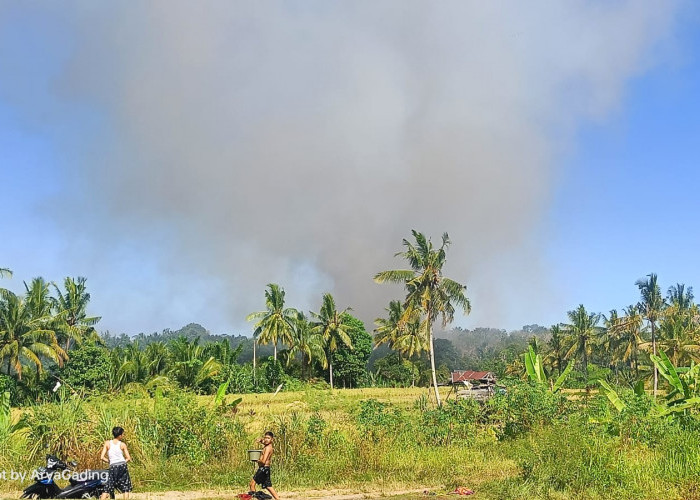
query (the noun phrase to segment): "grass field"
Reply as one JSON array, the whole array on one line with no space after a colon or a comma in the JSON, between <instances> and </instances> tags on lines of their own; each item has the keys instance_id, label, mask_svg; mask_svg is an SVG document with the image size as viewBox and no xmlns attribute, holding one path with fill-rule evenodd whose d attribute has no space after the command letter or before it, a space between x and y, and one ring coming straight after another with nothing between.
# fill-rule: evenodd
<instances>
[{"instance_id":1,"label":"grass field","mask_svg":"<svg viewBox=\"0 0 700 500\"><path fill-rule=\"evenodd\" d=\"M319 390L226 396L228 402L243 398L234 411L215 409L213 396L193 396L178 392L155 398L143 393L67 401L59 405L44 405L24 410L30 430L0 450L0 464L4 470L29 470L40 464L46 449L78 461L83 467L96 467L100 444L113 425L123 425L133 458L132 476L139 498L164 498L156 493L179 490L183 499L224 498L245 490L253 469L245 454L265 430L276 432L273 479L277 488L290 498L341 498L351 495L375 498L410 491L397 498L438 498L461 485L476 490L476 498L608 498L616 500L646 498L699 498L700 446L697 431L641 415L629 420L611 410L604 399L557 396L526 385L510 390L508 396L483 407L472 403L450 404L437 411L427 389L379 389ZM25 485L6 480L0 484L0 491L12 496ZM436 495L423 495L424 489Z\"/></svg>"}]
</instances>

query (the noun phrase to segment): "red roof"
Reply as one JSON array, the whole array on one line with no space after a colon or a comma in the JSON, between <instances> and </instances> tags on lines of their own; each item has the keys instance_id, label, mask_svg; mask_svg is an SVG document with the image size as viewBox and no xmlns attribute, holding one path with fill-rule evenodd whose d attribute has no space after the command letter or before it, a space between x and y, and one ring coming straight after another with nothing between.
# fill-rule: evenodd
<instances>
[{"instance_id":1,"label":"red roof","mask_svg":"<svg viewBox=\"0 0 700 500\"><path fill-rule=\"evenodd\" d=\"M467 370L465 371L453 371L451 375L452 383L467 381L482 380L495 380L495 376L493 372L481 371L477 371Z\"/></svg>"}]
</instances>

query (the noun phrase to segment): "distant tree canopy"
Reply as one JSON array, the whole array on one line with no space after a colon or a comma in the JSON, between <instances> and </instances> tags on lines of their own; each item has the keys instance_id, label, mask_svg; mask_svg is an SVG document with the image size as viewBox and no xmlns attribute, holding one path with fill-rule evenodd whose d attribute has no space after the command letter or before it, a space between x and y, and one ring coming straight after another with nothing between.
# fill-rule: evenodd
<instances>
[{"instance_id":1,"label":"distant tree canopy","mask_svg":"<svg viewBox=\"0 0 700 500\"><path fill-rule=\"evenodd\" d=\"M335 375L337 378L337 384L344 387L357 387L367 383L367 363L372 351L372 337L366 330L363 322L347 313L343 315L342 321L350 327L348 332L351 340L352 349L345 345L341 345L336 351L332 353L335 370Z\"/></svg>"}]
</instances>

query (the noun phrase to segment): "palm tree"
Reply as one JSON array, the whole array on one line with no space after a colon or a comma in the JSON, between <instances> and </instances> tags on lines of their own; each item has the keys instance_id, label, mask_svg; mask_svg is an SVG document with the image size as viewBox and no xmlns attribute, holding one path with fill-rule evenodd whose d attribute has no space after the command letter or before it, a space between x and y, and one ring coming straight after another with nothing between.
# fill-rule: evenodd
<instances>
[{"instance_id":1,"label":"palm tree","mask_svg":"<svg viewBox=\"0 0 700 500\"><path fill-rule=\"evenodd\" d=\"M694 304L694 299L693 288L691 287L686 288L685 284L677 284L674 286L668 288L667 295L667 302L672 305L677 306L680 311L686 311L692 308Z\"/></svg>"},{"instance_id":2,"label":"palm tree","mask_svg":"<svg viewBox=\"0 0 700 500\"><path fill-rule=\"evenodd\" d=\"M94 326L100 321L101 317L88 317L86 310L91 297L86 290L86 278L82 277L75 279L66 276L64 282L65 294L54 284L57 296L54 300L54 306L59 322L57 329L60 335L65 342L65 350L68 351L72 340L79 342L90 334L96 337Z\"/></svg>"},{"instance_id":3,"label":"palm tree","mask_svg":"<svg viewBox=\"0 0 700 500\"><path fill-rule=\"evenodd\" d=\"M326 348L328 352L329 377L331 388L333 390L333 376L332 353L335 352L341 343L345 344L348 348L352 349L352 343L349 334L350 327L343 322L342 315L352 309L348 308L342 311L337 310L334 299L330 293L324 293L322 301L322 305L319 313L310 313L315 320L311 324L311 331L315 334L320 334L323 339Z\"/></svg>"},{"instance_id":4,"label":"palm tree","mask_svg":"<svg viewBox=\"0 0 700 500\"><path fill-rule=\"evenodd\" d=\"M49 290L50 284L40 277L32 279L30 286L25 281L24 285L26 290L25 297L26 305L29 309L32 316L35 317L50 318L52 315L52 311L53 305Z\"/></svg>"},{"instance_id":5,"label":"palm tree","mask_svg":"<svg viewBox=\"0 0 700 500\"><path fill-rule=\"evenodd\" d=\"M147 361L148 371L150 377L163 375L167 372L170 366L170 352L167 346L164 342L157 341L146 345L145 354Z\"/></svg>"},{"instance_id":6,"label":"palm tree","mask_svg":"<svg viewBox=\"0 0 700 500\"><path fill-rule=\"evenodd\" d=\"M551 349L551 352L545 357L544 362L547 365L551 367L555 365L559 375L562 371L564 343L564 334L561 329L560 325L554 325L550 327L551 338L547 343Z\"/></svg>"},{"instance_id":7,"label":"palm tree","mask_svg":"<svg viewBox=\"0 0 700 500\"><path fill-rule=\"evenodd\" d=\"M656 323L662 312L665 304L657 280L657 275L653 273L648 275L646 280L641 279L636 282L641 294L641 300L638 307L640 311L651 327L651 339L652 351L655 356L657 355L656 336ZM656 396L658 388L658 369L654 364L654 380L653 395Z\"/></svg>"},{"instance_id":8,"label":"palm tree","mask_svg":"<svg viewBox=\"0 0 700 500\"><path fill-rule=\"evenodd\" d=\"M402 326L401 321L403 313L403 306L401 302L397 300L391 300L389 307L384 309L388 314L387 318L378 318L374 321L378 328L375 328L375 348L383 344L387 344L392 349L394 349L394 345L402 333Z\"/></svg>"},{"instance_id":9,"label":"palm tree","mask_svg":"<svg viewBox=\"0 0 700 500\"><path fill-rule=\"evenodd\" d=\"M629 363L630 368L634 370L635 376L639 374L639 348L643 342L642 338L643 330L643 320L638 307L634 305L630 305L624 309L624 315L620 320L618 327L618 334L615 347L616 352L616 356L624 362Z\"/></svg>"},{"instance_id":10,"label":"palm tree","mask_svg":"<svg viewBox=\"0 0 700 500\"><path fill-rule=\"evenodd\" d=\"M323 339L323 335L319 332L314 330L309 322L303 312L297 312L294 322L294 328L290 345L287 355L287 366L299 354L301 354L302 374L303 376L305 366L310 367L314 360L319 360L324 369L328 367L328 361L325 352L325 343Z\"/></svg>"},{"instance_id":11,"label":"palm tree","mask_svg":"<svg viewBox=\"0 0 700 500\"><path fill-rule=\"evenodd\" d=\"M598 324L602 315L595 313L588 313L582 304L576 309L568 312L567 314L571 323L562 325L564 332L570 336L570 340L572 344L565 356L566 359L576 358L581 360L581 364L583 372L587 377L588 358L591 354L593 345L602 331Z\"/></svg>"},{"instance_id":12,"label":"palm tree","mask_svg":"<svg viewBox=\"0 0 700 500\"><path fill-rule=\"evenodd\" d=\"M697 315L697 306L693 304L689 309L683 309L682 303L676 303L667 307L663 312L659 326L657 343L661 350L665 352L675 366L688 365L691 361L700 362L700 346L698 342L698 325L695 319ZM649 342L640 346L648 350Z\"/></svg>"},{"instance_id":13,"label":"palm tree","mask_svg":"<svg viewBox=\"0 0 700 500\"><path fill-rule=\"evenodd\" d=\"M252 313L246 317L247 322L257 320L255 325L254 338L258 338L263 343L272 343L274 350L274 359L277 360L277 343L281 341L287 343L291 341L292 334L294 326L293 322L297 311L292 308L285 308L285 291L278 284L268 284L265 293L266 310Z\"/></svg>"},{"instance_id":14,"label":"palm tree","mask_svg":"<svg viewBox=\"0 0 700 500\"><path fill-rule=\"evenodd\" d=\"M23 372L29 364L33 365L38 373L43 372L43 364L41 358L49 359L61 366L67 357L65 351L59 346L54 331L46 327L51 317L33 317L32 312L24 299L6 290L0 290L0 363L6 363L8 376L14 370L21 381Z\"/></svg>"},{"instance_id":15,"label":"palm tree","mask_svg":"<svg viewBox=\"0 0 700 500\"><path fill-rule=\"evenodd\" d=\"M195 390L199 389L208 381L218 374L221 369L221 365L213 356L207 355L203 347L199 345L199 338L189 342L185 337L181 337L172 341L169 345L173 362L172 364L171 373L178 382L184 387L189 387Z\"/></svg>"},{"instance_id":16,"label":"palm tree","mask_svg":"<svg viewBox=\"0 0 700 500\"><path fill-rule=\"evenodd\" d=\"M418 316L419 320L418 331L426 341L429 348L432 378L437 404L441 405L436 376L434 348L433 323L441 316L443 329L454 320L455 306L462 308L465 314L469 314L471 307L469 300L465 294L466 286L444 276L443 269L446 259L446 251L450 244L448 233L442 235L442 245L437 250L433 247L432 242L421 233L413 230L414 244L405 239L402 241L407 250L395 254L406 259L412 269L383 271L374 276L374 280L378 283L392 282L404 284L407 292L404 308L403 319L408 323Z\"/></svg>"},{"instance_id":17,"label":"palm tree","mask_svg":"<svg viewBox=\"0 0 700 500\"><path fill-rule=\"evenodd\" d=\"M12 272L9 268L0 268L0 278L7 277L12 277L13 273Z\"/></svg>"}]
</instances>

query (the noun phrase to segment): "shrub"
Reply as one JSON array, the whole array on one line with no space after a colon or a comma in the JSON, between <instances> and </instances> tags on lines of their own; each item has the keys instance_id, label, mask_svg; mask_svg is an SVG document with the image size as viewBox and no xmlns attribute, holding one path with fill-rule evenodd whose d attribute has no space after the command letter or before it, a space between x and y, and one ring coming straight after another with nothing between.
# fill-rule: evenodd
<instances>
[{"instance_id":1,"label":"shrub","mask_svg":"<svg viewBox=\"0 0 700 500\"><path fill-rule=\"evenodd\" d=\"M356 422L359 430L368 436L372 441L377 441L390 433L396 433L404 422L404 416L400 410L387 403L381 402L375 399L360 401L356 417Z\"/></svg>"},{"instance_id":2,"label":"shrub","mask_svg":"<svg viewBox=\"0 0 700 500\"><path fill-rule=\"evenodd\" d=\"M564 395L550 392L543 384L534 384L518 382L511 384L505 394L498 394L486 402L485 415L491 422L499 424L501 428L502 436L516 436L529 430L535 426L553 422L565 414L567 410L567 401Z\"/></svg>"}]
</instances>

